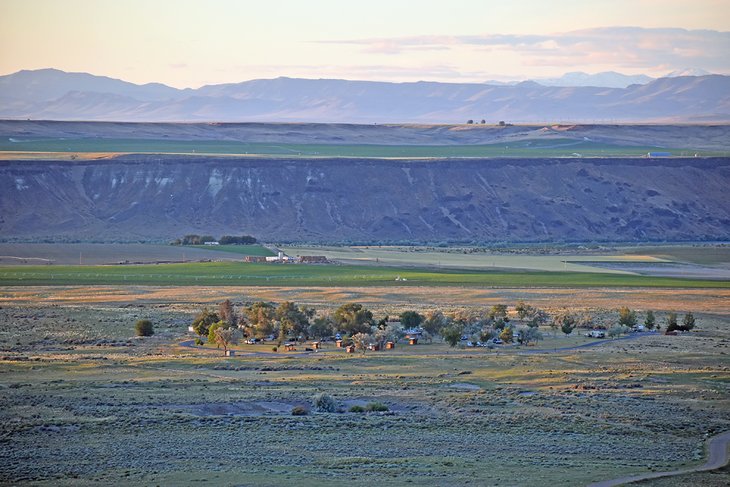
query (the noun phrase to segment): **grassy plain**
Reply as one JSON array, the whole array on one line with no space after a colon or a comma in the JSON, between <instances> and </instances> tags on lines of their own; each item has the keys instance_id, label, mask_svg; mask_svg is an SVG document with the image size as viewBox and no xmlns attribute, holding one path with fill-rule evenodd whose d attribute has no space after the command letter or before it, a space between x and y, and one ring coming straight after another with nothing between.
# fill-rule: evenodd
<instances>
[{"instance_id":1,"label":"grassy plain","mask_svg":"<svg viewBox=\"0 0 730 487\"><path fill-rule=\"evenodd\" d=\"M522 140L505 143L474 145L415 145L337 144L245 143L236 141L212 140L115 139L91 138L15 138L0 138L0 151L34 153L138 153L223 154L262 156L317 157L434 158L457 157L573 157L577 155L585 157L629 157L643 156L650 152L669 152L678 156L726 156L729 152L646 146L627 146L569 139L531 140Z\"/></svg>"},{"instance_id":2,"label":"grassy plain","mask_svg":"<svg viewBox=\"0 0 730 487\"><path fill-rule=\"evenodd\" d=\"M412 347L401 344L394 351L351 355L330 346L318 353L272 353L267 345L245 347L239 356L225 359L219 352L178 346L206 288L169 290L173 296L181 290L188 293L174 302L142 292L125 302L96 302L82 292L60 305L51 298L58 288L3 288L1 300L0 365L0 439L3 443L0 477L3 483L45 485L131 484L136 485L343 485L509 485L540 486L549 483L570 486L632 473L700 464L705 435L727 429L730 419L728 352L730 329L727 317L699 313L700 331L682 337L653 336L569 352L521 355L519 350L452 349L440 342ZM322 391L334 396L342 412L291 416L293 406L311 407L312 396ZM158 334L148 339L131 338L134 320L152 318ZM349 407L378 400L390 407L387 413L349 413ZM350 297L322 297L320 304L334 306ZM706 474L686 477L695 486ZM723 298L704 297L722 307ZM30 301L13 301L13 296L30 297ZM519 294L501 297L511 303ZM288 297L283 289L277 299Z\"/></svg>"},{"instance_id":3,"label":"grassy plain","mask_svg":"<svg viewBox=\"0 0 730 487\"><path fill-rule=\"evenodd\" d=\"M193 248L203 249L211 251L217 251L238 254L245 256L274 256L275 254L269 249L261 245L223 245L211 246L200 245L196 246L189 246ZM187 246L180 248L188 248Z\"/></svg>"}]
</instances>

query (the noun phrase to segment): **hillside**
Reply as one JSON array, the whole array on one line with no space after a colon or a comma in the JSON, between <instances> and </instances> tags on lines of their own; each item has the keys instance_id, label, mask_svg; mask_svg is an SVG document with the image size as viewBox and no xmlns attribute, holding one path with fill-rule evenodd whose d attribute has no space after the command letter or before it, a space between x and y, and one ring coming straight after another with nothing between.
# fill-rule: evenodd
<instances>
[{"instance_id":1,"label":"hillside","mask_svg":"<svg viewBox=\"0 0 730 487\"><path fill-rule=\"evenodd\" d=\"M730 158L655 159L523 159L439 160L311 159L305 160L147 155L125 155L97 162L0 161L0 234L6 239L47 237L89 240L165 240L190 232L221 234L246 232L268 241L351 242L445 241L480 242L529 241L674 241L730 238L730 200L726 197L730 181Z\"/></svg>"},{"instance_id":2,"label":"hillside","mask_svg":"<svg viewBox=\"0 0 730 487\"><path fill-rule=\"evenodd\" d=\"M646 83L616 88L596 86L548 86L532 81L513 84L415 82L403 83L356 81L333 79L300 79L290 78L262 79L182 90L155 83L142 85L81 73L68 73L50 70L23 71L0 77L0 118L23 119L140 121L153 122L192 122L196 121L243 122L452 123L485 119L492 123L502 120L522 123L567 122L730 121L730 77L721 75L683 76L656 79ZM594 78L585 78L585 83L591 83Z\"/></svg>"}]
</instances>

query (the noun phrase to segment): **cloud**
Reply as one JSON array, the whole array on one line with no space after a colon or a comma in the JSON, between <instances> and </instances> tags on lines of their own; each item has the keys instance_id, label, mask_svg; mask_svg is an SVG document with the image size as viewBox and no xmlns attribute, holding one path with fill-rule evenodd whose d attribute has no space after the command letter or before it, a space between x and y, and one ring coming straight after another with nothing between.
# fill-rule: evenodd
<instances>
[{"instance_id":1,"label":"cloud","mask_svg":"<svg viewBox=\"0 0 730 487\"><path fill-rule=\"evenodd\" d=\"M398 55L415 51L469 49L500 51L520 56L524 65L540 66L613 65L617 67L645 68L654 69L660 66L670 66L680 68L689 66L723 72L730 71L730 32L711 30L690 30L678 28L649 28L620 26L588 29L559 33L534 35L498 34L452 36L419 36L328 41L335 44L360 46L364 53Z\"/></svg>"}]
</instances>

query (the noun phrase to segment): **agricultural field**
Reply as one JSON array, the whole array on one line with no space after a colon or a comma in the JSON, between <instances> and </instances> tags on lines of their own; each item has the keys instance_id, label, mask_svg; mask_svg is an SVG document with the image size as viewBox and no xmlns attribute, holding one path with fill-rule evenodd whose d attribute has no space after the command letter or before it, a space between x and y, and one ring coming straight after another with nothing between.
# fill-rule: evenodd
<instances>
[{"instance_id":1,"label":"agricultural field","mask_svg":"<svg viewBox=\"0 0 730 487\"><path fill-rule=\"evenodd\" d=\"M209 246L180 246L149 244L102 243L0 243L0 265L107 265L130 264L153 264L163 262L189 262L219 260L241 260L240 256L232 255L231 252L236 253L236 249L220 248L213 248ZM258 245L244 246L239 252L244 255L268 255L266 249Z\"/></svg>"},{"instance_id":2,"label":"agricultural field","mask_svg":"<svg viewBox=\"0 0 730 487\"><path fill-rule=\"evenodd\" d=\"M555 272L533 271L482 271L348 265L311 265L228 262L145 265L85 266L58 265L54 266L0 266L0 285L40 286L47 285L131 285L136 284L159 285L195 285L331 286L336 287L382 285L494 287L664 287L687 288L729 288L730 281L641 276L624 273Z\"/></svg>"},{"instance_id":3,"label":"agricultural field","mask_svg":"<svg viewBox=\"0 0 730 487\"><path fill-rule=\"evenodd\" d=\"M512 157L630 157L643 156L650 152L668 152L675 156L691 157L697 155L705 157L729 155L727 151L709 150L694 150L690 148L673 148L637 145L620 145L571 139L527 139L498 143L470 145L410 145L346 144L314 144L245 142L221 140L114 139L110 138L45 138L16 136L12 137L0 137L0 152L23 153L72 153L85 154L136 153L232 155L303 157L348 157L393 158Z\"/></svg>"},{"instance_id":4,"label":"agricultural field","mask_svg":"<svg viewBox=\"0 0 730 487\"><path fill-rule=\"evenodd\" d=\"M44 485L132 484L137 485L343 485L546 485L579 486L624 475L693 467L703 463L705 438L726 430L730 424L728 291L597 289L422 289L406 287L384 289L245 287L5 287L0 290L0 388L0 439L3 443L0 483ZM486 349L452 348L438 340L413 346L401 343L392 351L347 354L328 343L320 352L272 352L271 344L237 346L238 356L226 359L216 348L183 346L192 339L186 328L203 305L213 306L228 296L239 306L256 299L294 299L325 311L356 298L368 302L377 316L409 309L487 305L524 299L547 309L572 304L573 309L588 309L603 319L611 319L617 306L653 304L660 317L679 302L697 311L698 329L682 336L649 335L625 340L604 340L599 346L570 350L554 350L587 342L583 337L552 336L550 329L538 347ZM134 338L133 323L142 317L154 321L156 334L148 338ZM722 472L681 476L687 485L712 485L709 480L726 479ZM335 398L335 412L316 412L313 407L313 396L323 393ZM384 404L387 412L349 412L353 406L365 407L375 401ZM309 410L305 416L291 415L297 405ZM641 485L672 485L667 479Z\"/></svg>"}]
</instances>

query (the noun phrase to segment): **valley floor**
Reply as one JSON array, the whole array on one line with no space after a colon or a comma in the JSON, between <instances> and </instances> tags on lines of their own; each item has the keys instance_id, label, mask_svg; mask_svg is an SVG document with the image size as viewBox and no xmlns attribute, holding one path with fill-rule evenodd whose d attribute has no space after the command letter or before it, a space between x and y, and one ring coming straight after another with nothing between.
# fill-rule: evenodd
<instances>
[{"instance_id":1,"label":"valley floor","mask_svg":"<svg viewBox=\"0 0 730 487\"><path fill-rule=\"evenodd\" d=\"M0 459L0 485L69 485L116 484L151 485L343 485L581 485L625 475L690 467L703 463L705 438L730 429L730 298L725 290L677 290L587 289L559 290L420 288L377 288L105 287L68 287L0 287ZM411 346L399 344L395 350L350 355L328 343L322 352L271 352L271 345L241 345L242 355L225 359L218 350L183 347L180 343L191 338L186 328L197 311L228 297L238 303L257 299L294 300L327 310L353 299L365 303L378 314L436 307L483 306L522 299L545 308L587 309L606 317L620 304L642 309L696 311L698 330L679 336L654 335L555 353L554 348L584 338L553 337L549 329L536 354L509 347L494 350L451 348L439 341ZM324 392L335 397L340 412L291 416L294 406L311 407L313 395ZM728 480L728 470L684 476L684 485L716 485ZM155 322L156 336L144 339L132 338L134 321L147 317ZM390 411L376 413L347 412L351 406L383 401ZM682 485L679 480L665 479L641 485Z\"/></svg>"}]
</instances>

